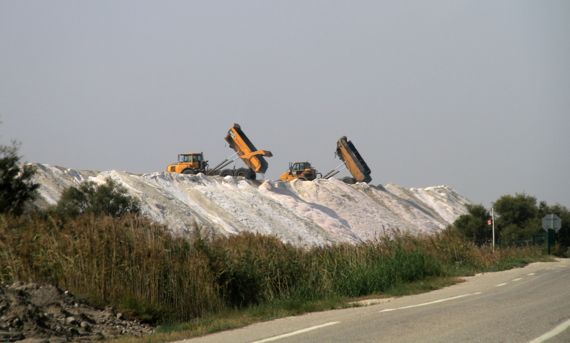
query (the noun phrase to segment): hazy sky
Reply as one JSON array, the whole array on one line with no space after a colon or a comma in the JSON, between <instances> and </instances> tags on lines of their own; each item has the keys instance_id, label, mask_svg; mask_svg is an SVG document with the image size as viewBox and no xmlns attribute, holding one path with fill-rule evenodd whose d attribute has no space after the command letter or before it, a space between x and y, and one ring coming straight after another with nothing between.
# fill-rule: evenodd
<instances>
[{"instance_id":1,"label":"hazy sky","mask_svg":"<svg viewBox=\"0 0 570 343\"><path fill-rule=\"evenodd\" d=\"M163 170L182 151L203 151L212 166L232 153L223 139L232 123L239 123L257 147L273 151L267 176L275 180L291 161L310 161L324 173L340 163L333 155L337 138L344 135L353 141L372 170L373 184L394 183L411 187L448 184L476 203L488 204L504 194L526 192L550 203L570 203L570 1L305 1L8 1L0 1L0 144L15 139L22 142L21 152L25 160L83 169L147 172Z\"/></svg>"}]
</instances>

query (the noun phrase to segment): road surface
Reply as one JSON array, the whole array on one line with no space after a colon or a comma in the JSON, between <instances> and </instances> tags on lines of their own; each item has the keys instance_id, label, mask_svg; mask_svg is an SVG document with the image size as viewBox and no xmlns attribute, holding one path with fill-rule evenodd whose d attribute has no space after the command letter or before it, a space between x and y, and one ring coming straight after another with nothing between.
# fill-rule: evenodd
<instances>
[{"instance_id":1,"label":"road surface","mask_svg":"<svg viewBox=\"0 0 570 343\"><path fill-rule=\"evenodd\" d=\"M535 263L525 267L502 272L480 274L466 279L463 283L427 293L385 300L375 305L314 313L254 324L247 327L182 341L186 343L249 342L263 343L268 342L288 343L295 342L529 342L570 343L570 259L560 259L556 262L544 263Z\"/></svg>"}]
</instances>

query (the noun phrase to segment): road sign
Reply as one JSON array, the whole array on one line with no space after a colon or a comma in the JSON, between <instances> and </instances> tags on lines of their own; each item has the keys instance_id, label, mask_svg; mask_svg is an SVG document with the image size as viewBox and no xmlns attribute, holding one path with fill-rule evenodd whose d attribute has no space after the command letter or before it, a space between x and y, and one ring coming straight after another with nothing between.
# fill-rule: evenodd
<instances>
[{"instance_id":1,"label":"road sign","mask_svg":"<svg viewBox=\"0 0 570 343\"><path fill-rule=\"evenodd\" d=\"M555 230L557 233L561 228L561 218L554 214L549 214L542 218L542 228L546 231L551 230Z\"/></svg>"}]
</instances>

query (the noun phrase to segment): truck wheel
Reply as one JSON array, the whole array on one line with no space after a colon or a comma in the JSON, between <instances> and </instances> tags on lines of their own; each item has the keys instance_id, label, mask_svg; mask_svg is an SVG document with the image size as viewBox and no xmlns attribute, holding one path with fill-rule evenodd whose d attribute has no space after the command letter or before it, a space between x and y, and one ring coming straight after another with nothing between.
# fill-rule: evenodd
<instances>
[{"instance_id":1,"label":"truck wheel","mask_svg":"<svg viewBox=\"0 0 570 343\"><path fill-rule=\"evenodd\" d=\"M228 169L225 169L221 171L219 175L223 177L231 175L233 175L233 174L232 170Z\"/></svg>"},{"instance_id":2,"label":"truck wheel","mask_svg":"<svg viewBox=\"0 0 570 343\"><path fill-rule=\"evenodd\" d=\"M237 176L241 176L247 179L251 180L255 180L256 175L252 170L245 168L239 168L236 173Z\"/></svg>"},{"instance_id":3,"label":"truck wheel","mask_svg":"<svg viewBox=\"0 0 570 343\"><path fill-rule=\"evenodd\" d=\"M345 177L341 180L344 182L348 184L355 184L356 182L356 180L354 178L350 177Z\"/></svg>"},{"instance_id":4,"label":"truck wheel","mask_svg":"<svg viewBox=\"0 0 570 343\"><path fill-rule=\"evenodd\" d=\"M185 169L181 172L184 174L189 174L193 175L197 174L197 171L189 168Z\"/></svg>"}]
</instances>

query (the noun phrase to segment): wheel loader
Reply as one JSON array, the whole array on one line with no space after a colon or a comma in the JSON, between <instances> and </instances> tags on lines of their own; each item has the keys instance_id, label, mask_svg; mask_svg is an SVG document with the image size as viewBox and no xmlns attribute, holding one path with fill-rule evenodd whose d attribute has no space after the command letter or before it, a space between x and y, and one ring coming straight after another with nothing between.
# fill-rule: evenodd
<instances>
[{"instance_id":1,"label":"wheel loader","mask_svg":"<svg viewBox=\"0 0 570 343\"><path fill-rule=\"evenodd\" d=\"M313 168L309 162L295 162L289 164L289 169L281 174L279 178L282 181L289 181L297 179L302 180L311 181L315 179L319 173Z\"/></svg>"},{"instance_id":2,"label":"wheel loader","mask_svg":"<svg viewBox=\"0 0 570 343\"><path fill-rule=\"evenodd\" d=\"M268 167L268 163L264 157L272 157L272 152L264 150L257 150L242 130L239 124L234 124L229 130L225 138L229 145L235 152L231 157L226 159L211 169L208 168L208 161L204 160L203 153L190 153L178 155L178 162L171 164L167 166L167 171L176 173L191 174L203 173L207 175L234 176L241 176L251 180L256 180L256 173L265 173ZM233 162L236 158L240 158L247 166L247 168L243 168L223 169Z\"/></svg>"}]
</instances>

